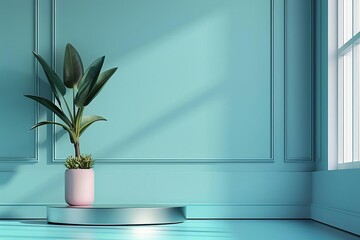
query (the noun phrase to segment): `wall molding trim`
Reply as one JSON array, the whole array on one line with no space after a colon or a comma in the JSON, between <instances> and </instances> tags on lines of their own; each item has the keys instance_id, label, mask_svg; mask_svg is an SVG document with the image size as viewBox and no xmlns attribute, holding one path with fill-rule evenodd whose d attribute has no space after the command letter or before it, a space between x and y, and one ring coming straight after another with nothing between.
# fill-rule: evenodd
<instances>
[{"instance_id":1,"label":"wall molding trim","mask_svg":"<svg viewBox=\"0 0 360 240\"><path fill-rule=\"evenodd\" d=\"M315 19L315 33L320 32L315 37L319 43L315 42L315 49L319 48L318 53L315 53L315 55L318 55L318 62L316 62L317 59L315 58L315 66L322 66L323 59L322 54L322 47L321 47L323 40L323 35L321 34L323 30L323 16L322 5L323 5L322 1L316 1L317 6L314 8L318 11L314 14L317 19ZM315 143L318 149L316 149L315 154L315 162L322 162L322 154L323 148L322 144L323 140L323 130L321 124L323 121L323 114L319 114L318 121L315 126L319 133L318 137L315 133ZM317 79L315 74L315 82L318 82L319 86L319 90L314 94L318 96L316 108L316 112L321 112L323 101L323 92L320 90L323 89L323 85L322 76L323 78L322 68L318 68L319 79ZM316 22L317 21L320 23L316 24Z\"/></svg>"},{"instance_id":2,"label":"wall molding trim","mask_svg":"<svg viewBox=\"0 0 360 240\"><path fill-rule=\"evenodd\" d=\"M353 212L347 211L341 209L315 204L311 204L311 218L315 220L329 225L335 227L348 231L355 234L360 235L360 213Z\"/></svg>"},{"instance_id":3,"label":"wall molding trim","mask_svg":"<svg viewBox=\"0 0 360 240\"><path fill-rule=\"evenodd\" d=\"M266 204L254 205L250 204L248 205L191 205L187 207L187 215L186 215L188 219L306 219L310 218L310 205L298 205L276 204Z\"/></svg>"},{"instance_id":4,"label":"wall molding trim","mask_svg":"<svg viewBox=\"0 0 360 240\"><path fill-rule=\"evenodd\" d=\"M34 157L24 157L20 156L16 157L0 157L0 163L39 163L39 132L38 128L31 130L35 131L34 136ZM39 47L39 0L33 0L34 6L33 10L34 16L33 27L34 25L34 43L33 50L38 53ZM34 75L33 79L34 81L33 90L36 95L40 94L39 93L39 66L38 62L34 58L33 63L34 61ZM34 123L37 123L39 118L39 104L34 102L35 109L34 114Z\"/></svg>"},{"instance_id":5,"label":"wall molding trim","mask_svg":"<svg viewBox=\"0 0 360 240\"><path fill-rule=\"evenodd\" d=\"M261 158L245 158L241 157L229 158L173 158L170 157L166 158L148 158L144 157L140 158L113 158L97 157L97 164L118 163L274 163L275 161L274 155L275 149L275 82L275 50L274 52L275 43L274 24L275 0L270 0L270 74L270 121L271 125L270 130L270 156L267 158L259 157ZM61 2L56 0L52 0L52 38L51 51L52 67L56 69L57 63L56 43L57 13L57 2ZM57 157L56 150L56 127L52 125L52 137L51 141L52 153L51 163L64 163L66 159ZM54 113L52 118L55 118Z\"/></svg>"},{"instance_id":6,"label":"wall molding trim","mask_svg":"<svg viewBox=\"0 0 360 240\"><path fill-rule=\"evenodd\" d=\"M251 205L192 205L182 204L187 206L187 219L311 219L360 235L360 214L343 210L314 204L308 205L269 204ZM46 219L46 203L42 204L0 204L0 219Z\"/></svg>"},{"instance_id":7,"label":"wall molding trim","mask_svg":"<svg viewBox=\"0 0 360 240\"><path fill-rule=\"evenodd\" d=\"M316 92L317 96L318 94L318 99L319 109L314 109L319 112L320 112L318 117L319 119L317 120L319 124L320 125L315 127L318 128L319 134L319 136L316 136L317 141L319 142L318 147L315 151L315 161L320 162L322 161L322 149L323 135L323 131L321 125L323 117L320 111L323 109L323 103L322 98L323 94L321 90L323 87L322 81L322 77L323 77L321 64L323 60L323 50L321 44L323 41L323 35L321 34L323 30L323 20L322 1L316 1L315 5L316 4L318 4L318 13L315 13L316 17L318 14L318 19L319 23L315 25L315 34L320 33L317 35L315 35L315 39L318 38L319 44L318 46L316 42L315 43L315 49L319 48L318 49L318 60L319 66L315 66L318 68L319 80L318 78L317 80L315 76L315 82L318 82L320 91ZM315 64L317 64L316 61L316 57L315 60Z\"/></svg>"}]
</instances>

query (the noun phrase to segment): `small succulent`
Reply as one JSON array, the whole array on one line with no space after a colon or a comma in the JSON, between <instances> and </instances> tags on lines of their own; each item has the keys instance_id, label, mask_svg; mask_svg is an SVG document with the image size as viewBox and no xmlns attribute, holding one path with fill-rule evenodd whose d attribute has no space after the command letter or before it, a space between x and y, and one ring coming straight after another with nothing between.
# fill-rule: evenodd
<instances>
[{"instance_id":1,"label":"small succulent","mask_svg":"<svg viewBox=\"0 0 360 240\"><path fill-rule=\"evenodd\" d=\"M65 164L66 168L71 169L88 169L93 168L94 162L94 161L91 155L89 154L83 154L78 157L69 156L66 160Z\"/></svg>"}]
</instances>

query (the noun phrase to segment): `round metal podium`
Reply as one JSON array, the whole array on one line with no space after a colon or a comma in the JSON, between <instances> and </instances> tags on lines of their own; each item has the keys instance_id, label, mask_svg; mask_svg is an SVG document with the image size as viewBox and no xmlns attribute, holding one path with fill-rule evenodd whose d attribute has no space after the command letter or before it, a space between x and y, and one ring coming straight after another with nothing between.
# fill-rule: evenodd
<instances>
[{"instance_id":1,"label":"round metal podium","mask_svg":"<svg viewBox=\"0 0 360 240\"><path fill-rule=\"evenodd\" d=\"M54 224L88 225L138 225L161 224L180 223L186 221L185 210L184 206L149 205L96 205L80 207L76 206L60 205L47 206L47 222Z\"/></svg>"}]
</instances>

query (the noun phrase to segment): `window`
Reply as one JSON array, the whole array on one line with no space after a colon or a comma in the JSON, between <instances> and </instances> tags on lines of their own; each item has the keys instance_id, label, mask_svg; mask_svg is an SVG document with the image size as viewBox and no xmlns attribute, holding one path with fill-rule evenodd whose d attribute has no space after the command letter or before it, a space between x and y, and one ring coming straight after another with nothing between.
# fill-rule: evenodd
<instances>
[{"instance_id":1,"label":"window","mask_svg":"<svg viewBox=\"0 0 360 240\"><path fill-rule=\"evenodd\" d=\"M360 0L339 0L338 3L338 168L343 168L360 167L360 80Z\"/></svg>"}]
</instances>

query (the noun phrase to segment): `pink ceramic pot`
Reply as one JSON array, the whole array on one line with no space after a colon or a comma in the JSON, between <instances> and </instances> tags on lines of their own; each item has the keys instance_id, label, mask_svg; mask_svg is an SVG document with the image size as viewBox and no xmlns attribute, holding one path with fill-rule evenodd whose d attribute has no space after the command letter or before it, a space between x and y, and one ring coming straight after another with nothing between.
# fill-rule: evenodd
<instances>
[{"instance_id":1,"label":"pink ceramic pot","mask_svg":"<svg viewBox=\"0 0 360 240\"><path fill-rule=\"evenodd\" d=\"M67 169L65 173L65 199L68 204L72 206L88 206L92 204L94 200L94 173L93 169Z\"/></svg>"}]
</instances>

